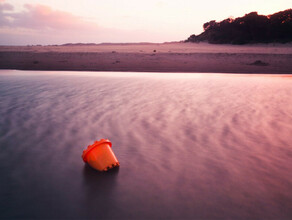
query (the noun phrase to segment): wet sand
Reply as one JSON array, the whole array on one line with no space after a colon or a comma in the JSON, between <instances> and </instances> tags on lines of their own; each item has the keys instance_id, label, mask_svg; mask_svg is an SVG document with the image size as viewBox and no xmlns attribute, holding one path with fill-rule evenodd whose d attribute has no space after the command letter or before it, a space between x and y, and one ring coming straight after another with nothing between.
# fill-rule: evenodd
<instances>
[{"instance_id":1,"label":"wet sand","mask_svg":"<svg viewBox=\"0 0 292 220\"><path fill-rule=\"evenodd\" d=\"M161 44L141 43L139 44L110 44L88 45L45 46L0 46L0 69L37 70L65 70L88 71L124 71L147 72L206 72L229 73L263 73L292 74L292 44L244 45L245 46L223 45L212 45L204 43L195 44L191 43L167 43Z\"/></svg>"},{"instance_id":2,"label":"wet sand","mask_svg":"<svg viewBox=\"0 0 292 220\"><path fill-rule=\"evenodd\" d=\"M0 219L188 219L285 220L292 219L292 178L291 174L292 160L292 104L291 99L292 79L289 75L209 74L177 74L105 72L75 72L13 71L1 70L0 75L0 172ZM112 172L100 173L85 165L81 157L84 148L100 138L109 138L113 144L112 148L121 164L120 168Z\"/></svg>"}]
</instances>

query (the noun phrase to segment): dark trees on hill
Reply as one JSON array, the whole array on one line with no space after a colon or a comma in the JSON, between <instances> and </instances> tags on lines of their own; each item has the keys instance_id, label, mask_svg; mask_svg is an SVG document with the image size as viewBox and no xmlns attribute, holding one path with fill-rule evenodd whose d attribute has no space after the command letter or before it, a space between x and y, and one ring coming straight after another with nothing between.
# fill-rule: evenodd
<instances>
[{"instance_id":1,"label":"dark trees on hill","mask_svg":"<svg viewBox=\"0 0 292 220\"><path fill-rule=\"evenodd\" d=\"M220 22L216 22L215 20L208 22L203 25L204 32L199 35L191 35L185 42L197 42L206 41L210 43L219 44L235 44L258 43L266 43L277 42L284 43L292 41L292 9L290 9L267 16L262 15L258 15L257 12L252 12L241 17L234 19L229 18L224 20Z\"/></svg>"}]
</instances>

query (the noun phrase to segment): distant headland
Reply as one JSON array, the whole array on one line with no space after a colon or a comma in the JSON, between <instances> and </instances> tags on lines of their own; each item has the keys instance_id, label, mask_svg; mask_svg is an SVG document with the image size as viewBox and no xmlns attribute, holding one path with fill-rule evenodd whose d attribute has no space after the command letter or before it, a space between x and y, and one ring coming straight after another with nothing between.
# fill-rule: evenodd
<instances>
[{"instance_id":1,"label":"distant headland","mask_svg":"<svg viewBox=\"0 0 292 220\"><path fill-rule=\"evenodd\" d=\"M215 20L208 22L203 25L204 32L198 35L192 35L184 42L206 42L214 44L237 44L268 43L283 43L292 42L292 9L288 9L268 16L260 15L256 12L252 12L242 17L236 18L228 18L220 22L216 22Z\"/></svg>"}]
</instances>

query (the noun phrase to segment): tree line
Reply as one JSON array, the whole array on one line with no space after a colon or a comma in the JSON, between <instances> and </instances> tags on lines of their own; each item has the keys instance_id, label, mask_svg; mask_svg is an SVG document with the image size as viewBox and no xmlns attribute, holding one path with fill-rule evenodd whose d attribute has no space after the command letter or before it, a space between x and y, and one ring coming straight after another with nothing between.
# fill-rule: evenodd
<instances>
[{"instance_id":1,"label":"tree line","mask_svg":"<svg viewBox=\"0 0 292 220\"><path fill-rule=\"evenodd\" d=\"M292 41L292 9L288 9L268 16L260 15L256 12L252 12L236 19L228 18L220 22L217 22L214 20L207 22L203 25L204 32L199 35L191 35L185 42L199 42L203 41L208 42L214 44L236 44L259 43L286 43Z\"/></svg>"}]
</instances>

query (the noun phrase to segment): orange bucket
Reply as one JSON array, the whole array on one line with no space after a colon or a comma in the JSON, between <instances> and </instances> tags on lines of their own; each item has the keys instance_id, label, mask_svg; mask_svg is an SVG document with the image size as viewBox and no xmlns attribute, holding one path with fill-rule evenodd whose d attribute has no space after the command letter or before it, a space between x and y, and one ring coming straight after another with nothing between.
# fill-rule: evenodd
<instances>
[{"instance_id":1,"label":"orange bucket","mask_svg":"<svg viewBox=\"0 0 292 220\"><path fill-rule=\"evenodd\" d=\"M107 139L102 139L99 141L95 141L94 144L88 146L83 152L82 157L84 162L87 163L93 168L100 171L107 171L112 168L117 167L120 165L118 161L111 148L112 146L111 142Z\"/></svg>"}]
</instances>

